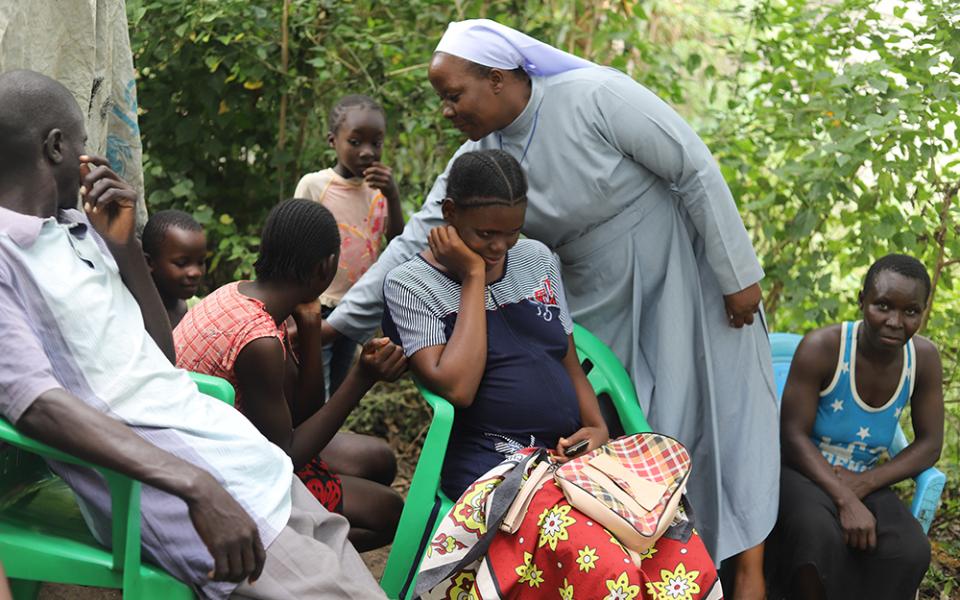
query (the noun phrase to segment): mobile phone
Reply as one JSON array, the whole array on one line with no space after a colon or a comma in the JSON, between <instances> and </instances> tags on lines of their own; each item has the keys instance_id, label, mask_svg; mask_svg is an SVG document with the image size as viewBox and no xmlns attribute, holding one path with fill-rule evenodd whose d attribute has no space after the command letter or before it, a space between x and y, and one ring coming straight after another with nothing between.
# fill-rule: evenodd
<instances>
[{"instance_id":1,"label":"mobile phone","mask_svg":"<svg viewBox=\"0 0 960 600\"><path fill-rule=\"evenodd\" d=\"M589 444L589 440L582 440L568 447L564 451L564 456L569 457L575 456L587 448Z\"/></svg>"}]
</instances>

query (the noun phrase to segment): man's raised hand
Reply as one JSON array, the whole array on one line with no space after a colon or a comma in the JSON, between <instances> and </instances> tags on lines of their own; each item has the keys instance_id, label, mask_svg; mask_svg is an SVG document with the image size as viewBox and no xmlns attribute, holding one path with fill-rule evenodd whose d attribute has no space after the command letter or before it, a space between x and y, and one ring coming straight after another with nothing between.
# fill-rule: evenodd
<instances>
[{"instance_id":1,"label":"man's raised hand","mask_svg":"<svg viewBox=\"0 0 960 600\"><path fill-rule=\"evenodd\" d=\"M80 158L81 197L84 209L96 231L108 242L118 245L125 245L134 240L136 225L136 209L137 193L110 168L107 160L102 157L83 154Z\"/></svg>"}]
</instances>

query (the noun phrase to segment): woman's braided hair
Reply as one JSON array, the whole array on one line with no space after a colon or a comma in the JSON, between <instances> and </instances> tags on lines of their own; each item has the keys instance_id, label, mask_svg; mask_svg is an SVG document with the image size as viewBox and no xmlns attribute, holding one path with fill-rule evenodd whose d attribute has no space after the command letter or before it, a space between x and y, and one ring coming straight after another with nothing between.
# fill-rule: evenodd
<instances>
[{"instance_id":1,"label":"woman's braided hair","mask_svg":"<svg viewBox=\"0 0 960 600\"><path fill-rule=\"evenodd\" d=\"M268 215L262 232L259 255L254 265L257 279L263 281L304 284L308 282L317 265L339 250L340 237L337 223L332 213L319 203L303 199L290 199L277 204Z\"/></svg>"},{"instance_id":2,"label":"woman's braided hair","mask_svg":"<svg viewBox=\"0 0 960 600\"><path fill-rule=\"evenodd\" d=\"M468 207L494 204L512 206L526 201L527 183L525 175L520 165L514 157L502 150L492 149L467 152L458 157L451 167L447 182L446 195L459 207Z\"/></svg>"},{"instance_id":3,"label":"woman's braided hair","mask_svg":"<svg viewBox=\"0 0 960 600\"><path fill-rule=\"evenodd\" d=\"M386 118L386 114L381 105L369 96L358 94L353 94L342 97L331 109L328 118L328 122L329 132L335 134L342 123L346 114L350 109L359 108L378 111Z\"/></svg>"}]
</instances>

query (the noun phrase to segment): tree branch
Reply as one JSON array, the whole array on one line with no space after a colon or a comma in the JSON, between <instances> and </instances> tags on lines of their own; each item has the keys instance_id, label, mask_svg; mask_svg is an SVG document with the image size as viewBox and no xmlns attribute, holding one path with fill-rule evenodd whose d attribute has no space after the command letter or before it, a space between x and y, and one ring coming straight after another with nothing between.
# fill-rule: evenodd
<instances>
[{"instance_id":1,"label":"tree branch","mask_svg":"<svg viewBox=\"0 0 960 600\"><path fill-rule=\"evenodd\" d=\"M939 224L933 240L937 243L937 257L931 284L929 299L925 308L919 332L924 331L929 319L933 306L938 285L944 269L949 265L945 257L947 233L949 228L951 206L960 188L960 184L956 184L945 189L939 212Z\"/></svg>"},{"instance_id":2,"label":"tree branch","mask_svg":"<svg viewBox=\"0 0 960 600\"><path fill-rule=\"evenodd\" d=\"M286 142L286 123L288 98L287 81L289 61L289 22L290 0L284 0L282 13L281 34L281 70L284 78L283 82L284 90L281 95L279 111L279 124L277 144L278 151L284 150ZM278 200L283 200L285 196L285 178L286 162L280 162L280 173L278 190L279 194Z\"/></svg>"}]
</instances>

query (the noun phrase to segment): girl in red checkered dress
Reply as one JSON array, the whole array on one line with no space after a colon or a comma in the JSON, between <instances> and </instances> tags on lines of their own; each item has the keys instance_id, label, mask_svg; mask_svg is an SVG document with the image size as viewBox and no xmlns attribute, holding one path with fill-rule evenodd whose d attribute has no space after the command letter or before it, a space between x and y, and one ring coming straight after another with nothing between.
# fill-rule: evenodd
<instances>
[{"instance_id":1,"label":"girl in red checkered dress","mask_svg":"<svg viewBox=\"0 0 960 600\"><path fill-rule=\"evenodd\" d=\"M367 342L358 363L348 374L340 388L325 402L322 362L321 308L317 299L336 274L340 240L335 219L324 206L307 200L290 200L277 205L267 218L255 267L256 280L231 283L215 291L191 309L174 331L178 366L188 370L223 377L232 383L237 391L237 406L268 439L289 453L298 475L322 505L347 517L351 525L350 539L361 552L392 542L403 501L389 486L395 474L395 457L386 442L372 437L338 432L348 414L378 379L393 380L405 370L406 362L401 349L383 338ZM291 315L298 328L298 352L291 352L285 322Z\"/></svg>"}]
</instances>

